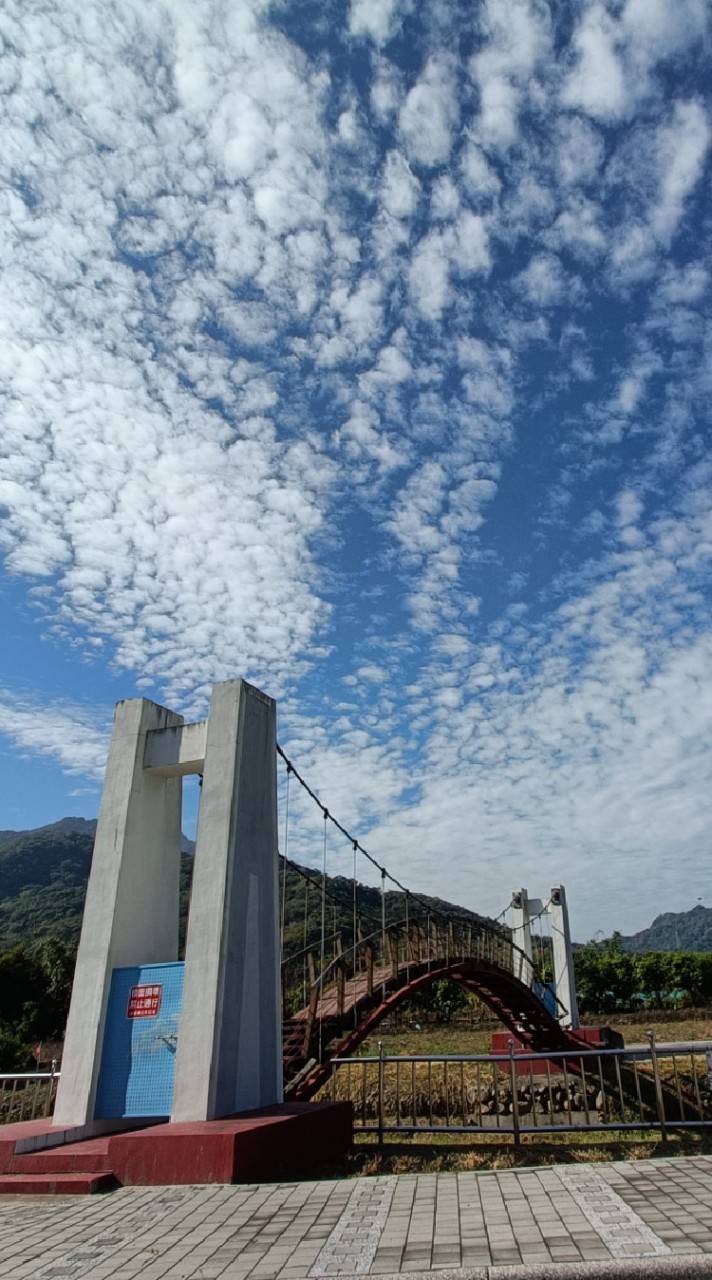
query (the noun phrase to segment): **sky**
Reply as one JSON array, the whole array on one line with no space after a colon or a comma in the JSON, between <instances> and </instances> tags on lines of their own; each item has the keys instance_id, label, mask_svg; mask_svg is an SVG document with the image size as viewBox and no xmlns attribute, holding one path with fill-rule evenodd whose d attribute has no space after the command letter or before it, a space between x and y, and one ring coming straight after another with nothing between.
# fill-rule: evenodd
<instances>
[{"instance_id":1,"label":"sky","mask_svg":"<svg viewBox=\"0 0 712 1280\"><path fill-rule=\"evenodd\" d=\"M144 696L201 719L214 682L243 676L278 700L280 745L333 814L404 884L494 916L522 884L535 897L565 883L575 938L643 929L659 912L712 904L712 458L710 454L710 6L703 0L281 0L117 0L6 0L0 13L0 201L0 829L20 829L97 811L113 707L118 698ZM287 823L282 775L281 841L292 857L320 865L324 823L316 807L293 786ZM351 847L332 830L326 839L329 872L350 874ZM196 788L186 794L186 826L194 820Z\"/></svg>"}]
</instances>

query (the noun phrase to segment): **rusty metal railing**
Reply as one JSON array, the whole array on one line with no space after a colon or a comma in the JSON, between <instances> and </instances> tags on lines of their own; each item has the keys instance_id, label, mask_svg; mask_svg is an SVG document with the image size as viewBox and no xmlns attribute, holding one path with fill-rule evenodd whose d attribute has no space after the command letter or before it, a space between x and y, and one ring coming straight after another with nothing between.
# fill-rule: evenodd
<instances>
[{"instance_id":1,"label":"rusty metal railing","mask_svg":"<svg viewBox=\"0 0 712 1280\"><path fill-rule=\"evenodd\" d=\"M355 1132L376 1134L381 1141L385 1135L431 1133L470 1134L509 1137L518 1143L522 1135L586 1131L659 1130L664 1141L670 1129L712 1127L712 1040L660 1045L651 1031L646 1046L540 1054L515 1052L511 1041L508 1055L386 1055L381 1042L378 1056L333 1059L330 1084L324 1092L336 1099L348 1099L354 1104Z\"/></svg>"},{"instance_id":2,"label":"rusty metal railing","mask_svg":"<svg viewBox=\"0 0 712 1280\"><path fill-rule=\"evenodd\" d=\"M10 1123L49 1117L53 1112L60 1073L53 1064L51 1070L47 1072L13 1073L0 1073L0 1124Z\"/></svg>"}]
</instances>

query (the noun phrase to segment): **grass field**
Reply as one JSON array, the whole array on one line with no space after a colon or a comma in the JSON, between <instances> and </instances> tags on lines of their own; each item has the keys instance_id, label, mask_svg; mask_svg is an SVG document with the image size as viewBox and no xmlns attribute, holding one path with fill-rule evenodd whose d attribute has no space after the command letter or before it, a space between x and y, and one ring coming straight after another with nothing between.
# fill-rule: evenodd
<instances>
[{"instance_id":1,"label":"grass field","mask_svg":"<svg viewBox=\"0 0 712 1280\"><path fill-rule=\"evenodd\" d=\"M349 1168L356 1175L375 1175L380 1173L514 1168L555 1163L591 1162L712 1153L712 1131L671 1131L665 1143L658 1132L641 1131L622 1134L601 1133L548 1135L523 1135L517 1147L509 1135L474 1135L420 1134L408 1139L392 1134L380 1148L370 1135L359 1135ZM386 1055L447 1055L488 1053L493 1026L459 1026L437 1025L414 1028L383 1028L359 1048L360 1056L377 1056L380 1039ZM646 1029L654 1028L658 1041L712 1040L712 1012L687 1016L656 1015L652 1010L642 1021L640 1016L612 1018L608 1023L623 1034L626 1044L646 1043Z\"/></svg>"}]
</instances>

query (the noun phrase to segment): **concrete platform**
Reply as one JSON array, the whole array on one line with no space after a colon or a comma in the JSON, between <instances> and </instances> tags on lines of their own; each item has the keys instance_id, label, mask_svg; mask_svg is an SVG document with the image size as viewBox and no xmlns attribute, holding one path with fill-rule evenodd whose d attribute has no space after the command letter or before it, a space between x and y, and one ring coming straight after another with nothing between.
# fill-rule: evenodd
<instances>
[{"instance_id":1,"label":"concrete platform","mask_svg":"<svg viewBox=\"0 0 712 1280\"><path fill-rule=\"evenodd\" d=\"M344 1159L352 1144L352 1106L347 1102L281 1104L217 1121L178 1124L166 1123L51 1146L64 1133L54 1130L49 1120L0 1127L0 1195L90 1194L117 1186L176 1186L185 1184L248 1183L267 1179L305 1177L316 1167Z\"/></svg>"},{"instance_id":2,"label":"concrete platform","mask_svg":"<svg viewBox=\"0 0 712 1280\"><path fill-rule=\"evenodd\" d=\"M607 1164L572 1165L499 1172L467 1172L244 1186L122 1187L110 1195L88 1198L3 1198L0 1202L0 1274L4 1280L109 1280L218 1280L318 1280L329 1276L436 1277L440 1280L564 1280L712 1276L712 1156Z\"/></svg>"}]
</instances>

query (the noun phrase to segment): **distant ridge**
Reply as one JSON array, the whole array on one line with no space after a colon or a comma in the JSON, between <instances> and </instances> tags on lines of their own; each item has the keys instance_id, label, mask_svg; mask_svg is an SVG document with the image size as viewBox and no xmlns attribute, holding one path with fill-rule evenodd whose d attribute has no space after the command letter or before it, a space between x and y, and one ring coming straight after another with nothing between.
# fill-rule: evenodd
<instances>
[{"instance_id":1,"label":"distant ridge","mask_svg":"<svg viewBox=\"0 0 712 1280\"><path fill-rule=\"evenodd\" d=\"M60 833L89 835L93 837L96 831L97 820L68 816L46 826L29 830L8 830L0 831L0 850L11 844L28 836L39 836L45 834Z\"/></svg>"},{"instance_id":2,"label":"distant ridge","mask_svg":"<svg viewBox=\"0 0 712 1280\"><path fill-rule=\"evenodd\" d=\"M58 833L87 835L94 838L97 826L97 819L87 819L82 817L68 816L60 819L55 822L39 828L23 831L0 831L0 852L5 847L18 839L23 839L28 836L36 837ZM194 853L195 843L182 833L181 840L181 853Z\"/></svg>"},{"instance_id":3,"label":"distant ridge","mask_svg":"<svg viewBox=\"0 0 712 1280\"><path fill-rule=\"evenodd\" d=\"M682 951L705 952L712 951L712 909L698 904L687 912L675 913L670 912L659 915L650 926L631 936L622 936L620 940L623 948L630 952L667 951Z\"/></svg>"}]
</instances>

